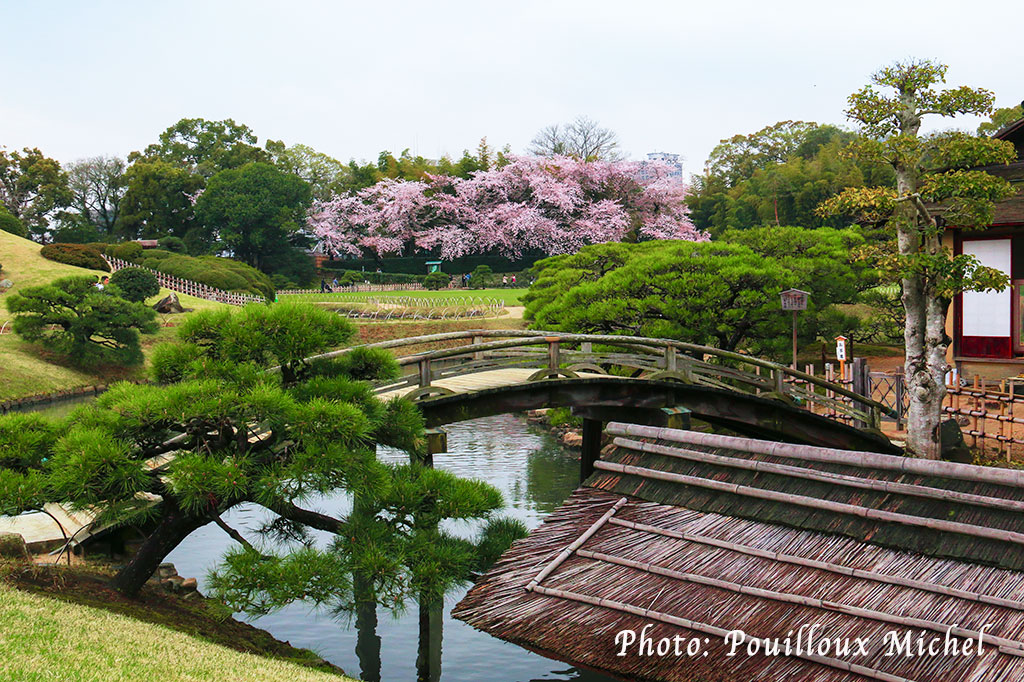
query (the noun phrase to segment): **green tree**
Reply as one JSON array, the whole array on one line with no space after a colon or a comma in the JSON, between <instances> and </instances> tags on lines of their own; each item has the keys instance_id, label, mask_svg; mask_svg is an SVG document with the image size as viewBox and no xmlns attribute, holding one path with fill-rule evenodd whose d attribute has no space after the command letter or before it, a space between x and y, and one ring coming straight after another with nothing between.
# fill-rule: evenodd
<instances>
[{"instance_id":1,"label":"green tree","mask_svg":"<svg viewBox=\"0 0 1024 682\"><path fill-rule=\"evenodd\" d=\"M991 113L990 120L979 124L976 132L980 135L991 135L1007 125L1008 124L1024 118L1024 101L1022 104L1011 107L1005 107L996 109Z\"/></svg>"},{"instance_id":2,"label":"green tree","mask_svg":"<svg viewBox=\"0 0 1024 682\"><path fill-rule=\"evenodd\" d=\"M211 178L206 189L196 202L196 217L209 233L218 235L218 241L233 252L234 257L264 271L273 271L273 259L292 249L291 241L304 224L305 212L310 202L310 186L296 176L265 163L252 163L237 169L225 170Z\"/></svg>"},{"instance_id":3,"label":"green tree","mask_svg":"<svg viewBox=\"0 0 1024 682\"><path fill-rule=\"evenodd\" d=\"M110 283L114 285L125 300L140 303L160 292L160 286L156 277L153 273L146 269L134 267L127 267L116 271L111 275Z\"/></svg>"},{"instance_id":4,"label":"green tree","mask_svg":"<svg viewBox=\"0 0 1024 682\"><path fill-rule=\"evenodd\" d=\"M129 157L129 162L145 159L158 159L208 179L219 171L240 167L248 163L269 161L269 155L257 146L258 139L249 127L235 122L231 119L212 121L200 118L184 118L160 133L159 142L148 146L143 153L134 152Z\"/></svg>"},{"instance_id":5,"label":"green tree","mask_svg":"<svg viewBox=\"0 0 1024 682\"><path fill-rule=\"evenodd\" d=\"M35 240L44 242L49 226L49 218L71 201L67 177L56 160L46 157L36 148L24 148L21 152L0 150L0 204L24 225Z\"/></svg>"},{"instance_id":6,"label":"green tree","mask_svg":"<svg viewBox=\"0 0 1024 682\"><path fill-rule=\"evenodd\" d=\"M128 239L146 238L150 239L168 236L185 237L194 226L194 215L192 197L204 187L203 177L163 161L137 161L125 173L126 193L121 201L115 229L118 236ZM203 241L210 242L205 236Z\"/></svg>"},{"instance_id":7,"label":"green tree","mask_svg":"<svg viewBox=\"0 0 1024 682\"><path fill-rule=\"evenodd\" d=\"M273 164L285 172L297 176L310 185L312 198L316 200L329 200L332 196L345 192L352 184L349 166L332 157L303 144L286 145L281 141L268 140L265 146Z\"/></svg>"},{"instance_id":8,"label":"green tree","mask_svg":"<svg viewBox=\"0 0 1024 682\"><path fill-rule=\"evenodd\" d=\"M807 227L829 226L841 227L852 223L852 216L838 215L823 217L815 212L820 203L848 187L891 185L895 182L891 171L850 157L844 153L846 145L855 138L854 134L829 125L783 122L748 136L737 136L719 145L709 158L707 171L696 179L687 200L695 226L716 236L728 229L743 229L768 224Z\"/></svg>"},{"instance_id":9,"label":"green tree","mask_svg":"<svg viewBox=\"0 0 1024 682\"><path fill-rule=\"evenodd\" d=\"M200 312L179 329L183 342L159 347L153 362L164 385L117 385L59 427L18 423L20 439L33 445L16 461L0 460L0 512L13 513L35 508L43 500L100 511L100 521L145 525L148 537L112 582L125 595L134 595L172 549L196 529L215 522L238 543L213 577L214 592L235 609L264 614L297 599L344 609L355 606L354 575L369 576L361 595L397 609L407 597L436 598L495 553L495 534L509 542L517 535L492 522L477 544L439 530L443 519L488 519L503 501L492 487L417 465L386 465L375 458L375 444L390 445L417 454L422 450L422 417L409 401L382 403L359 378L380 380L395 376L395 360L364 351L355 363L339 359L306 361L307 354L343 345L355 331L345 319L311 305L251 305L241 310ZM242 502L262 506L274 517L262 538L230 528L221 515ZM356 496L356 507L348 516L331 516L310 508L311 499L347 490ZM336 538L326 546L314 544L309 533L315 529ZM8 431L11 417L0 417L0 444ZM154 465L154 456L174 451Z\"/></svg>"},{"instance_id":10,"label":"green tree","mask_svg":"<svg viewBox=\"0 0 1024 682\"><path fill-rule=\"evenodd\" d=\"M895 237L895 247L882 262L892 277L900 281L906 318L904 337L906 352L905 373L909 398L907 451L915 455L935 459L940 456L939 433L945 389L946 355L949 339L945 333L946 310L953 297L961 291L1003 289L1007 283L1005 275L979 265L978 260L968 255L952 256L941 245L943 227L930 205L944 204L944 222L966 229L987 226L992 220L995 202L1012 195L1013 189L1006 180L970 167L1010 162L1017 156L1012 143L955 132L920 135L923 117L991 113L994 96L986 90L966 87L939 90L936 86L944 83L947 66L929 61L910 61L887 66L872 76L872 84L849 96L847 116L861 124L862 136L852 149L861 159L891 166L896 176L896 188L851 188L822 204L822 214L856 214L861 222L883 226Z\"/></svg>"},{"instance_id":11,"label":"green tree","mask_svg":"<svg viewBox=\"0 0 1024 682\"><path fill-rule=\"evenodd\" d=\"M94 278L78 276L59 279L47 285L28 287L7 297L7 308L14 315L13 330L28 341L41 342L49 349L65 355L76 365L89 366L104 363L132 365L141 363L143 358L138 333L154 333L158 328L153 310L143 304L127 301L119 296L116 287L108 286L102 290L97 287Z\"/></svg>"},{"instance_id":12,"label":"green tree","mask_svg":"<svg viewBox=\"0 0 1024 682\"><path fill-rule=\"evenodd\" d=\"M745 246L715 242L650 241L638 244L613 243L587 246L575 254L557 256L540 261L534 266L538 278L524 299L527 320L536 328L588 333L620 334L670 338L732 350L739 348L761 350L778 337L785 338L787 319L779 313L779 292L793 284L794 274L772 259L761 256Z\"/></svg>"}]
</instances>

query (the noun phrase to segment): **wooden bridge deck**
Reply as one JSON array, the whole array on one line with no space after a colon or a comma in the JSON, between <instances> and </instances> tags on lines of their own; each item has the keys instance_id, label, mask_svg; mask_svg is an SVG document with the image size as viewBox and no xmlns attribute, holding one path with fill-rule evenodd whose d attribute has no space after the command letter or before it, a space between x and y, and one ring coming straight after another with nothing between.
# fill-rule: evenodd
<instances>
[{"instance_id":1,"label":"wooden bridge deck","mask_svg":"<svg viewBox=\"0 0 1024 682\"><path fill-rule=\"evenodd\" d=\"M536 368L506 368L432 380L431 386L446 389L456 393L467 393L484 390L528 383L531 376L536 372ZM398 388L392 388L385 386L376 391L379 398L386 401L391 399L405 396L418 388L417 386L402 386ZM598 377L605 376L596 373L578 372L579 377Z\"/></svg>"}]
</instances>

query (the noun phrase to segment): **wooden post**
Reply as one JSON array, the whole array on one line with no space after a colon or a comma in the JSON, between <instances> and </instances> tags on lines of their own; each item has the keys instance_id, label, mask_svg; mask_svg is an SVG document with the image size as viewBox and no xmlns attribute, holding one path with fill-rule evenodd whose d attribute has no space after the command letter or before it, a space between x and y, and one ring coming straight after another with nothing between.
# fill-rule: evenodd
<instances>
[{"instance_id":1,"label":"wooden post","mask_svg":"<svg viewBox=\"0 0 1024 682\"><path fill-rule=\"evenodd\" d=\"M580 345L580 349L581 353L589 354L593 352L592 349L592 342L582 342Z\"/></svg>"},{"instance_id":2,"label":"wooden post","mask_svg":"<svg viewBox=\"0 0 1024 682\"><path fill-rule=\"evenodd\" d=\"M419 374L419 386L423 387L431 385L431 376L430 359L423 359L418 362Z\"/></svg>"},{"instance_id":3,"label":"wooden post","mask_svg":"<svg viewBox=\"0 0 1024 682\"><path fill-rule=\"evenodd\" d=\"M554 370L559 369L560 363L560 343L556 336L548 339L549 349L548 368Z\"/></svg>"},{"instance_id":4,"label":"wooden post","mask_svg":"<svg viewBox=\"0 0 1024 682\"><path fill-rule=\"evenodd\" d=\"M798 368L797 363L797 352L798 348L797 333L797 311L795 308L792 312L792 369L796 370Z\"/></svg>"},{"instance_id":5,"label":"wooden post","mask_svg":"<svg viewBox=\"0 0 1024 682\"><path fill-rule=\"evenodd\" d=\"M580 461L580 481L581 485L594 471L594 463L600 458L601 442L603 424L600 420L584 418L583 423L583 438Z\"/></svg>"},{"instance_id":6,"label":"wooden post","mask_svg":"<svg viewBox=\"0 0 1024 682\"><path fill-rule=\"evenodd\" d=\"M664 354L666 371L676 371L677 367L677 352L675 347L671 346L666 346Z\"/></svg>"},{"instance_id":7,"label":"wooden post","mask_svg":"<svg viewBox=\"0 0 1024 682\"><path fill-rule=\"evenodd\" d=\"M868 389L866 371L866 364L861 356L853 359L852 364L852 387L853 392L863 396ZM867 411L867 405L858 401L854 401L852 406L856 409L863 411ZM861 428L867 425L864 421L858 419L854 421L854 426Z\"/></svg>"},{"instance_id":8,"label":"wooden post","mask_svg":"<svg viewBox=\"0 0 1024 682\"><path fill-rule=\"evenodd\" d=\"M483 343L483 337L479 336L474 336L472 339L472 345L479 345ZM484 353L480 351L474 352L473 359L476 360L480 360L484 359Z\"/></svg>"},{"instance_id":9,"label":"wooden post","mask_svg":"<svg viewBox=\"0 0 1024 682\"><path fill-rule=\"evenodd\" d=\"M780 367L773 370L775 387L775 392L781 394L785 393L785 387L783 373Z\"/></svg>"}]
</instances>

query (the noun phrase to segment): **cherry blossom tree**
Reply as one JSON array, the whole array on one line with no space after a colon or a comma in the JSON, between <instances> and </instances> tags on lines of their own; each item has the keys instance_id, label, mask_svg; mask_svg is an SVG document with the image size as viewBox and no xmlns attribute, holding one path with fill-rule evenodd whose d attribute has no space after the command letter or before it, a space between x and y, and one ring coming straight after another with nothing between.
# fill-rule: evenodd
<instances>
[{"instance_id":1,"label":"cherry blossom tree","mask_svg":"<svg viewBox=\"0 0 1024 682\"><path fill-rule=\"evenodd\" d=\"M641 241L651 239L707 240L707 234L694 229L683 201L688 188L669 176L668 169L647 163L642 176L639 162L586 162L565 156L552 158L514 157L504 166L474 173L469 179L446 176L429 176L423 181L385 180L356 194L314 203L309 214L309 226L330 253L359 255L367 248L382 256L417 249L435 251L446 261L473 253L496 252L515 257L532 248L549 254L572 253L587 244L615 241Z\"/></svg>"}]
</instances>

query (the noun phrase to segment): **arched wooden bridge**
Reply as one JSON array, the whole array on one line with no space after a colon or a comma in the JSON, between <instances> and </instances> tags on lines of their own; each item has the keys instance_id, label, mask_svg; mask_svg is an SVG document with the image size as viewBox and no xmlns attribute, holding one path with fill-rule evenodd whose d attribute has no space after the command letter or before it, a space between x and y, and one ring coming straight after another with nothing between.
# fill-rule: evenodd
<instances>
[{"instance_id":1,"label":"arched wooden bridge","mask_svg":"<svg viewBox=\"0 0 1024 682\"><path fill-rule=\"evenodd\" d=\"M882 414L891 412L888 407L839 385L785 366L742 354L668 339L511 330L476 330L397 339L363 346L391 350L405 371L400 380L378 385L375 390L382 398L405 397L417 402L430 427L496 414L548 407L569 407L584 420L584 474L589 474L587 460L594 460L602 423L614 420L653 425L684 426L689 415L751 436L838 448L894 453L900 452L878 429ZM402 351L431 346L435 349L403 356ZM335 357L353 349L347 349L319 357Z\"/></svg>"}]
</instances>

